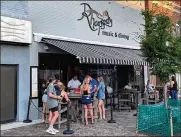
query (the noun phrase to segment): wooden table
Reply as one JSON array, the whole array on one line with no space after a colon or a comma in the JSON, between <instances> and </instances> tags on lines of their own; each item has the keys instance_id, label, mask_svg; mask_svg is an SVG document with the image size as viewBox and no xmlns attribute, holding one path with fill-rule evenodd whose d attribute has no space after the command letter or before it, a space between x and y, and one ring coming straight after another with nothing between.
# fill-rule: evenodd
<instances>
[{"instance_id":1,"label":"wooden table","mask_svg":"<svg viewBox=\"0 0 181 137\"><path fill-rule=\"evenodd\" d=\"M77 107L78 109L78 103L82 96L80 93L69 93L69 96L68 94L70 101L71 99L71 103L70 110L71 120L75 121L76 123L77 121L78 111Z\"/></svg>"},{"instance_id":2,"label":"wooden table","mask_svg":"<svg viewBox=\"0 0 181 137\"><path fill-rule=\"evenodd\" d=\"M81 100L82 95L78 93L69 93L69 98L71 101L70 111L71 119L72 120L76 122L77 122L77 118L79 110L77 109L80 98ZM97 104L98 106L98 101L96 98L93 102L94 117L94 121L97 122L98 117L97 112L98 114L98 109ZM82 122L84 122L84 114L83 105L81 105L82 109L82 114L81 119L82 117Z\"/></svg>"},{"instance_id":3,"label":"wooden table","mask_svg":"<svg viewBox=\"0 0 181 137\"><path fill-rule=\"evenodd\" d=\"M139 91L136 89L121 89L120 88L119 93L129 93L134 95L133 100L134 105L135 104L138 104L139 102L140 96L138 95L142 92L140 91Z\"/></svg>"}]
</instances>

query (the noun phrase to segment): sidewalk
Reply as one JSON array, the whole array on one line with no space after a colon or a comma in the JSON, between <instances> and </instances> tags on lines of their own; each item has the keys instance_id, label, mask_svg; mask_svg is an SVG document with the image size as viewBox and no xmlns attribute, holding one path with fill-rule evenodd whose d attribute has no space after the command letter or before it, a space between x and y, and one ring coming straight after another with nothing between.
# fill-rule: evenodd
<instances>
[{"instance_id":1,"label":"sidewalk","mask_svg":"<svg viewBox=\"0 0 181 137\"><path fill-rule=\"evenodd\" d=\"M88 125L88 127L84 126L83 124L77 123L71 123L71 129L74 130L75 133L70 136L144 136L140 134L136 134L136 117L132 115L136 112L134 111L129 112L127 111L123 111L119 112L117 111L113 113L116 123L112 124L107 122L108 121L100 121L92 125L93 124ZM35 124L37 125L32 125L24 127L13 129L7 130L5 131L1 131L1 136L14 136L12 135L21 136L45 136L50 135L44 131L46 131L46 129L45 124ZM56 136L66 136L62 134L64 133L63 132L66 128L66 124L63 124L60 129L59 128L60 133L57 133ZM109 120L110 118L109 109L107 112L107 119Z\"/></svg>"},{"instance_id":2,"label":"sidewalk","mask_svg":"<svg viewBox=\"0 0 181 137\"><path fill-rule=\"evenodd\" d=\"M30 123L16 122L9 123L5 124L1 124L1 131L6 130L17 128L21 127L28 126L36 124L41 123L41 119L37 120L34 120Z\"/></svg>"}]
</instances>

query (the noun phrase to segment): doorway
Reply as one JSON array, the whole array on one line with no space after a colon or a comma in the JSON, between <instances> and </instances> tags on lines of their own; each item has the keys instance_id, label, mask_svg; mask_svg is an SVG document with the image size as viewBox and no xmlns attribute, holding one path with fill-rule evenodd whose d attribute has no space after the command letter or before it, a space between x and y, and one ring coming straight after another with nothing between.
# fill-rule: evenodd
<instances>
[{"instance_id":1,"label":"doorway","mask_svg":"<svg viewBox=\"0 0 181 137\"><path fill-rule=\"evenodd\" d=\"M1 124L4 123L12 122L16 120L17 112L17 65L0 65L0 72L1 74L0 79L1 77L0 85L1 83L0 91L1 97L0 95L1 101L1 109L0 107L1 113L0 118Z\"/></svg>"},{"instance_id":2,"label":"doorway","mask_svg":"<svg viewBox=\"0 0 181 137\"><path fill-rule=\"evenodd\" d=\"M68 73L69 75L69 69L75 66L77 66L77 64L79 64L78 58L77 60L76 57L70 54L66 54L48 53L39 53L39 91L40 91L38 95L39 97L39 107L42 107L42 98L44 90L42 87L43 83L49 78L47 77L55 77L56 74L61 81L63 83L66 85L70 79Z\"/></svg>"}]
</instances>

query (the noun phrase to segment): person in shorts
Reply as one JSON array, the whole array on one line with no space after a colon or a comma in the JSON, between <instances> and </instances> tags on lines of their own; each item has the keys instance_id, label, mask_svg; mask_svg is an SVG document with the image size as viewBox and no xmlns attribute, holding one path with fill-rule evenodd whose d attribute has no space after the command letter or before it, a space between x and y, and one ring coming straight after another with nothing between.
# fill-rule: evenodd
<instances>
[{"instance_id":1,"label":"person in shorts","mask_svg":"<svg viewBox=\"0 0 181 137\"><path fill-rule=\"evenodd\" d=\"M105 109L104 105L105 93L105 87L104 80L102 76L98 77L97 79L99 83L98 90L98 96L97 94L98 101L98 105L100 116L101 121L103 118L105 121Z\"/></svg>"},{"instance_id":2,"label":"person in shorts","mask_svg":"<svg viewBox=\"0 0 181 137\"><path fill-rule=\"evenodd\" d=\"M88 123L88 111L90 112L91 118L91 122L92 120L91 124L95 123L94 122L93 110L92 106L92 102L90 94L90 90L89 79L87 76L84 80L82 85L81 86L80 91L81 89L82 98L82 102L84 110L84 114L85 124L87 127Z\"/></svg>"},{"instance_id":3,"label":"person in shorts","mask_svg":"<svg viewBox=\"0 0 181 137\"><path fill-rule=\"evenodd\" d=\"M90 89L91 97L93 100L96 99L97 93L97 88L98 84L96 80L94 78L93 79L91 75L87 75L88 79L89 77L90 83L89 82L90 85Z\"/></svg>"},{"instance_id":4,"label":"person in shorts","mask_svg":"<svg viewBox=\"0 0 181 137\"><path fill-rule=\"evenodd\" d=\"M49 120L48 118L49 124L49 128L45 131L47 132L54 135L59 132L59 131L53 128L53 126L57 119L59 115L58 108L58 101L56 100L61 100L61 97L56 95L56 91L54 87L55 79L50 77L49 80L49 84L47 88L47 107L49 110Z\"/></svg>"},{"instance_id":5,"label":"person in shorts","mask_svg":"<svg viewBox=\"0 0 181 137\"><path fill-rule=\"evenodd\" d=\"M47 106L46 108L47 104L47 90L48 82L44 83L42 85L43 90L43 94L42 98L43 106L42 119L42 123L45 123L45 116L46 110Z\"/></svg>"}]
</instances>

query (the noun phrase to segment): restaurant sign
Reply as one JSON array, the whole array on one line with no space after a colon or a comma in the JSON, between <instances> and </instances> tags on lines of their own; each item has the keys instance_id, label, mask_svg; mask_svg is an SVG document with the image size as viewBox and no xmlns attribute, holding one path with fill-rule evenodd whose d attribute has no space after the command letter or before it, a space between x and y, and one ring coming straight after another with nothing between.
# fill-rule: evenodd
<instances>
[{"instance_id":1,"label":"restaurant sign","mask_svg":"<svg viewBox=\"0 0 181 137\"><path fill-rule=\"evenodd\" d=\"M141 70L142 68L142 66L134 66L134 69L137 70Z\"/></svg>"},{"instance_id":2,"label":"restaurant sign","mask_svg":"<svg viewBox=\"0 0 181 137\"><path fill-rule=\"evenodd\" d=\"M84 6L84 9L82 13L82 17L79 19L77 20L79 21L84 19L85 18L87 20L89 27L92 31L97 31L98 35L100 35L100 33L105 36L107 36L119 38L123 38L129 40L129 36L118 32L106 31L104 30L109 27L110 29L113 25L113 20L109 15L108 11L106 9L102 14L93 9L92 9L90 5L86 3L82 3L80 4ZM100 31L103 30L102 32Z\"/></svg>"},{"instance_id":3,"label":"restaurant sign","mask_svg":"<svg viewBox=\"0 0 181 137\"><path fill-rule=\"evenodd\" d=\"M1 41L15 42L22 43L26 43L28 44L32 43L32 25L30 21L27 21L13 18L9 17L1 16Z\"/></svg>"}]
</instances>

